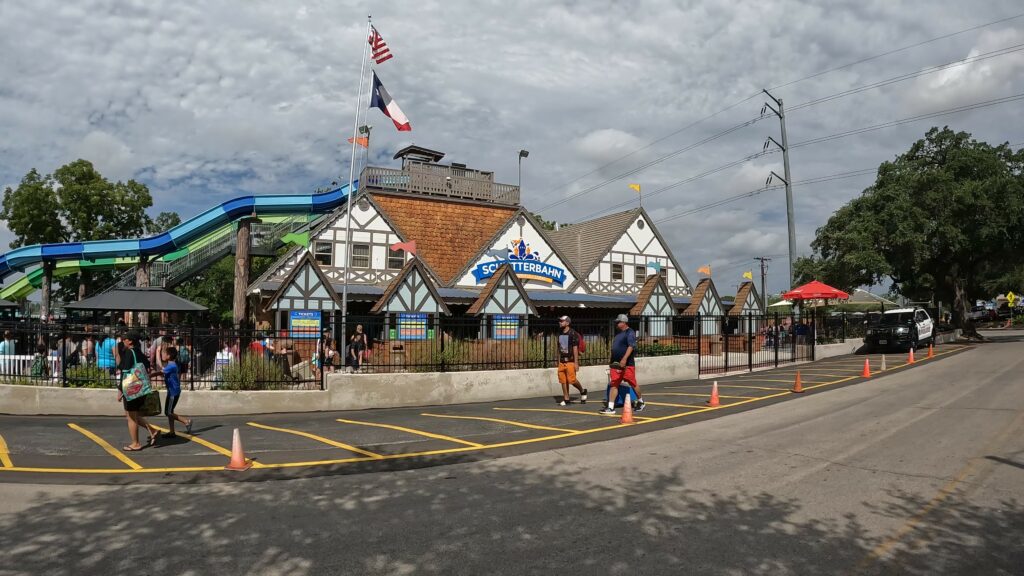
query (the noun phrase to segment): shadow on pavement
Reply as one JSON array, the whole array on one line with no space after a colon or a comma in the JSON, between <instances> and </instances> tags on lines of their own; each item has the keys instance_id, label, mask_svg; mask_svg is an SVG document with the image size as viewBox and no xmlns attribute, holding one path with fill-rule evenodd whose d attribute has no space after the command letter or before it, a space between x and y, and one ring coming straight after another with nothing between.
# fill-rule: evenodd
<instances>
[{"instance_id":1,"label":"shadow on pavement","mask_svg":"<svg viewBox=\"0 0 1024 576\"><path fill-rule=\"evenodd\" d=\"M23 511L0 517L0 530L6 542L0 574L338 574L842 574L909 574L1010 573L1024 564L1020 537L1024 513L1020 502L1006 499L998 508L980 508L948 499L940 510L904 539L907 544L890 558L862 565L870 550L879 544L855 516L813 518L798 499L781 498L768 493L721 493L689 489L678 467L670 474L560 470L560 466L536 467L494 462L435 469L362 476L227 485L96 487L69 489L60 497L41 487ZM893 519L909 519L926 503L913 494L893 493L870 513Z\"/></svg>"}]
</instances>

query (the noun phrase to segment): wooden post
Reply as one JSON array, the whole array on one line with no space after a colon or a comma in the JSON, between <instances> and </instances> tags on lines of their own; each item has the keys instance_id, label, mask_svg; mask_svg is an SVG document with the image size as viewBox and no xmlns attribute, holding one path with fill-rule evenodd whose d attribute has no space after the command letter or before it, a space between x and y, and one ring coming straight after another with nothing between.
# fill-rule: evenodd
<instances>
[{"instance_id":1,"label":"wooden post","mask_svg":"<svg viewBox=\"0 0 1024 576\"><path fill-rule=\"evenodd\" d=\"M233 326L237 329L242 327L247 318L247 304L246 291L249 279L250 257L251 224L259 221L254 217L239 219L236 240L235 271L233 301Z\"/></svg>"},{"instance_id":2,"label":"wooden post","mask_svg":"<svg viewBox=\"0 0 1024 576\"><path fill-rule=\"evenodd\" d=\"M150 263L147 256L141 256L136 267L136 287L141 288L146 288L150 286ZM148 313L138 313L138 325L142 327L148 326ZM129 326L135 323L129 322ZM136 315L132 313L133 318Z\"/></svg>"},{"instance_id":3,"label":"wooden post","mask_svg":"<svg viewBox=\"0 0 1024 576\"><path fill-rule=\"evenodd\" d=\"M53 272L54 263L49 261L44 261L43 266L44 275L42 287L40 314L40 318L42 322L47 322L51 311L50 306L52 297L51 292Z\"/></svg>"}]
</instances>

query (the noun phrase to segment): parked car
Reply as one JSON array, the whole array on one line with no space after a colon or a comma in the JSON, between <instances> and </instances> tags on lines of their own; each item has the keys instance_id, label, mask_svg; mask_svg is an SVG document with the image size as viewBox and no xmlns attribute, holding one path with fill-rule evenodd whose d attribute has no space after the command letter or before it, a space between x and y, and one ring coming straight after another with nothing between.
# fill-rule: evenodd
<instances>
[{"instance_id":1,"label":"parked car","mask_svg":"<svg viewBox=\"0 0 1024 576\"><path fill-rule=\"evenodd\" d=\"M867 330L864 341L868 349L895 348L915 349L934 343L935 329L935 322L923 308L903 308L884 312Z\"/></svg>"},{"instance_id":2,"label":"parked car","mask_svg":"<svg viewBox=\"0 0 1024 576\"><path fill-rule=\"evenodd\" d=\"M988 320L990 317L990 312L986 307L982 306L973 306L967 315L968 319L976 322Z\"/></svg>"}]
</instances>

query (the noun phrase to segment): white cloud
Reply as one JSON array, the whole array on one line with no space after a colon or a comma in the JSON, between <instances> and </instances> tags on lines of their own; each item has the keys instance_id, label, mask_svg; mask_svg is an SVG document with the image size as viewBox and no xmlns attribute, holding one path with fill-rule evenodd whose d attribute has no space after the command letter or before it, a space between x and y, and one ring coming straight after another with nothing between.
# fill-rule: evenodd
<instances>
[{"instance_id":1,"label":"white cloud","mask_svg":"<svg viewBox=\"0 0 1024 576\"><path fill-rule=\"evenodd\" d=\"M625 155L630 153L644 145L641 139L625 131L609 128L593 130L573 142L573 146L584 160L598 164L603 164L611 162Z\"/></svg>"}]
</instances>

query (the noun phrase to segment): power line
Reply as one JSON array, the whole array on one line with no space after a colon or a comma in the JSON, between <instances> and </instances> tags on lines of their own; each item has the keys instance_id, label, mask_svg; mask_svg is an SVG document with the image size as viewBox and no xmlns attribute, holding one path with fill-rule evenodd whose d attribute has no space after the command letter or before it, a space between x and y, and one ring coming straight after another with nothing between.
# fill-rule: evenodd
<instances>
[{"instance_id":1,"label":"power line","mask_svg":"<svg viewBox=\"0 0 1024 576\"><path fill-rule=\"evenodd\" d=\"M1024 13L1019 13L1015 15L957 31L892 50L823 71L795 80L774 86L768 89L769 91L784 88L792 85L801 82L880 58L914 48L940 40L952 37L972 31L1020 18L1024 15Z\"/></svg>"},{"instance_id":2,"label":"power line","mask_svg":"<svg viewBox=\"0 0 1024 576\"><path fill-rule=\"evenodd\" d=\"M617 181L646 169L657 164L715 140L758 122L764 118L759 116L731 127L690 145L673 151L656 159L629 170L571 195L539 208L538 212L561 204L598 189L612 182Z\"/></svg>"},{"instance_id":3,"label":"power line","mask_svg":"<svg viewBox=\"0 0 1024 576\"><path fill-rule=\"evenodd\" d=\"M935 66L914 72L907 73L884 80L818 98L790 107L790 112L865 91L889 85L941 71L1017 52L1024 50L1024 44L1016 45Z\"/></svg>"},{"instance_id":4,"label":"power line","mask_svg":"<svg viewBox=\"0 0 1024 576\"><path fill-rule=\"evenodd\" d=\"M952 32L877 54L849 63L812 74L771 87L769 91L787 87L801 82L884 57L969 32L1016 19L1022 17L1024 13L1020 13L1015 15ZM651 142L548 191L547 195L553 194L582 179L636 154L738 106L756 98L761 95L759 91L684 126ZM540 208L543 210L561 203L560 202Z\"/></svg>"},{"instance_id":5,"label":"power line","mask_svg":"<svg viewBox=\"0 0 1024 576\"><path fill-rule=\"evenodd\" d=\"M808 146L850 136L918 121L952 114L979 109L1024 99L1024 92L1014 95L952 108L945 110L924 114L851 130L811 139L788 145L792 148Z\"/></svg>"}]
</instances>

